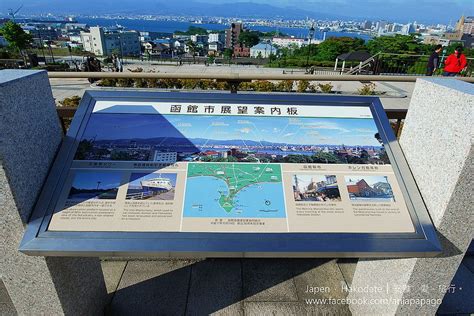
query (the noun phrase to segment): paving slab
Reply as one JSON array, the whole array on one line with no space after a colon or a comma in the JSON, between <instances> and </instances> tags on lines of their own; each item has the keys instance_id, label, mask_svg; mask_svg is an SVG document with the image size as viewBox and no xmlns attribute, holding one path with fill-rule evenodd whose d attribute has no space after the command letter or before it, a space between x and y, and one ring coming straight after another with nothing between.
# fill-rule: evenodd
<instances>
[{"instance_id":1,"label":"paving slab","mask_svg":"<svg viewBox=\"0 0 474 316\"><path fill-rule=\"evenodd\" d=\"M116 291L119 285L122 275L127 264L127 261L114 261L102 260L101 265L104 276L104 280L106 285L107 292L108 294L112 293Z\"/></svg>"},{"instance_id":2,"label":"paving slab","mask_svg":"<svg viewBox=\"0 0 474 316\"><path fill-rule=\"evenodd\" d=\"M474 256L465 256L463 259L462 264L464 264L474 275Z\"/></svg>"},{"instance_id":3,"label":"paving slab","mask_svg":"<svg viewBox=\"0 0 474 316\"><path fill-rule=\"evenodd\" d=\"M10 316L17 315L17 311L16 310L5 286L2 280L0 278L0 315Z\"/></svg>"},{"instance_id":4,"label":"paving slab","mask_svg":"<svg viewBox=\"0 0 474 316\"><path fill-rule=\"evenodd\" d=\"M453 287L444 297L442 303L438 309L437 314L443 315L448 314L452 315L455 314L474 314L474 274L463 264L461 264L458 269L450 285Z\"/></svg>"},{"instance_id":5,"label":"paving slab","mask_svg":"<svg viewBox=\"0 0 474 316\"><path fill-rule=\"evenodd\" d=\"M303 271L299 268L295 269L294 260L290 259L242 259L243 271L243 286L244 296L246 301L298 301L295 283L293 277Z\"/></svg>"},{"instance_id":6,"label":"paving slab","mask_svg":"<svg viewBox=\"0 0 474 316\"><path fill-rule=\"evenodd\" d=\"M192 261L174 260L169 260L165 261L129 261L123 275L112 301L107 310L107 314L112 315L184 315L186 306L188 290L191 273L191 267Z\"/></svg>"},{"instance_id":7,"label":"paving slab","mask_svg":"<svg viewBox=\"0 0 474 316\"><path fill-rule=\"evenodd\" d=\"M341 271L345 281L348 286L352 285L352 280L355 272L358 260L357 258L340 258L342 259L337 259L337 264Z\"/></svg>"},{"instance_id":8,"label":"paving slab","mask_svg":"<svg viewBox=\"0 0 474 316\"><path fill-rule=\"evenodd\" d=\"M287 316L326 315L334 315L340 316L351 315L351 314L347 306L333 305L317 305L300 302L244 302L244 312L246 316L259 316L263 315L280 316Z\"/></svg>"},{"instance_id":9,"label":"paving slab","mask_svg":"<svg viewBox=\"0 0 474 316\"><path fill-rule=\"evenodd\" d=\"M194 316L199 315L236 315L243 314L242 309L242 278L241 263L240 259L209 259L196 263L191 268L191 280L185 314Z\"/></svg>"},{"instance_id":10,"label":"paving slab","mask_svg":"<svg viewBox=\"0 0 474 316\"><path fill-rule=\"evenodd\" d=\"M343 285L345 285L345 281L340 269L337 265L336 259L327 261L314 260L314 262L320 264L315 264L315 266L307 271L294 277L299 300L304 301L308 299L318 299L322 298L341 299L347 297L347 292L343 290Z\"/></svg>"}]
</instances>

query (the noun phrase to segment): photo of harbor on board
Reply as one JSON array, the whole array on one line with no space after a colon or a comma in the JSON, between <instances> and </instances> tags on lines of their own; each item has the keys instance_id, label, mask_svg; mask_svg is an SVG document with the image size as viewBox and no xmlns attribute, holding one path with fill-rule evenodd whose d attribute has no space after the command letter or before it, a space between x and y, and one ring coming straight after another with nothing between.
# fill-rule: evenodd
<instances>
[{"instance_id":1,"label":"photo of harbor on board","mask_svg":"<svg viewBox=\"0 0 474 316\"><path fill-rule=\"evenodd\" d=\"M176 173L132 173L130 177L130 181L128 184L128 188L126 196L126 200L173 200L174 198L176 183Z\"/></svg>"}]
</instances>

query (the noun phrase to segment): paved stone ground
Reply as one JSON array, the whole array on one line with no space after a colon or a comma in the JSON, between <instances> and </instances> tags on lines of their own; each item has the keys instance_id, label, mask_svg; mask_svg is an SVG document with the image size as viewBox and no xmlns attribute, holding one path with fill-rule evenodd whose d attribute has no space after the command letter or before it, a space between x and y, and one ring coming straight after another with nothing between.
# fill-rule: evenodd
<instances>
[{"instance_id":1,"label":"paved stone ground","mask_svg":"<svg viewBox=\"0 0 474 316\"><path fill-rule=\"evenodd\" d=\"M206 259L201 261L191 260L147 260L117 261L103 260L102 265L110 300L106 310L106 315L210 315L351 315L348 305L314 305L308 303L307 299L345 298L346 294L342 289L343 283L350 286L356 263L354 259ZM469 314L474 312L474 257L466 257L452 282L458 289L453 293L447 294L438 312L440 314ZM327 293L307 293L307 287L329 288Z\"/></svg>"},{"instance_id":2,"label":"paved stone ground","mask_svg":"<svg viewBox=\"0 0 474 316\"><path fill-rule=\"evenodd\" d=\"M335 260L317 259L208 259L200 261L182 260L150 261L102 261L108 290L116 289L111 298L106 314L111 315L151 314L176 315L260 315L264 314L275 315L298 315L315 313L319 314L350 315L348 306L313 306L306 303L305 299L332 298L344 298L341 282L345 284L344 276ZM327 288L330 293L305 293L308 286Z\"/></svg>"}]
</instances>

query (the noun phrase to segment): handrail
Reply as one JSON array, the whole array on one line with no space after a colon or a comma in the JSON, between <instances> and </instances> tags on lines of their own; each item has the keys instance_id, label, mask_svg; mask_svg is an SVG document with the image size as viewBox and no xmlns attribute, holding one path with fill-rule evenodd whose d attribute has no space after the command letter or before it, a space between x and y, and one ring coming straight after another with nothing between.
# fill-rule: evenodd
<instances>
[{"instance_id":1,"label":"handrail","mask_svg":"<svg viewBox=\"0 0 474 316\"><path fill-rule=\"evenodd\" d=\"M357 65L345 74L351 75L355 74L359 72L372 62L374 61L377 56L381 54L381 52L378 52L378 53L370 57L364 61L359 65Z\"/></svg>"},{"instance_id":2,"label":"handrail","mask_svg":"<svg viewBox=\"0 0 474 316\"><path fill-rule=\"evenodd\" d=\"M298 80L321 81L371 81L394 82L415 82L419 78L433 78L422 76L401 76L397 75L393 76L381 75L322 75L300 74L274 74L258 73L260 74L230 72L226 73L210 73L206 72L198 73L169 73L121 72L48 72L49 78L113 78L118 79L122 78L135 79L215 79L225 81L238 81L261 80ZM456 79L474 84L474 77L456 77ZM444 77L436 77L445 79Z\"/></svg>"}]
</instances>

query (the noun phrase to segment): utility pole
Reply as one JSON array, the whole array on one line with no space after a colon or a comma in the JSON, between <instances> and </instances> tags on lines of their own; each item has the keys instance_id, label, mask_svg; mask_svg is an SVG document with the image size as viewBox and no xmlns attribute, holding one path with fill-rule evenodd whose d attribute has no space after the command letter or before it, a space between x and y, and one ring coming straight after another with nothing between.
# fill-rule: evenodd
<instances>
[{"instance_id":1,"label":"utility pole","mask_svg":"<svg viewBox=\"0 0 474 316\"><path fill-rule=\"evenodd\" d=\"M308 49L308 53L306 61L306 69L308 70L309 63L309 59L311 54L311 45L312 39L314 36L315 30L314 26L314 22L312 22L311 27L309 30L309 40Z\"/></svg>"}]
</instances>

